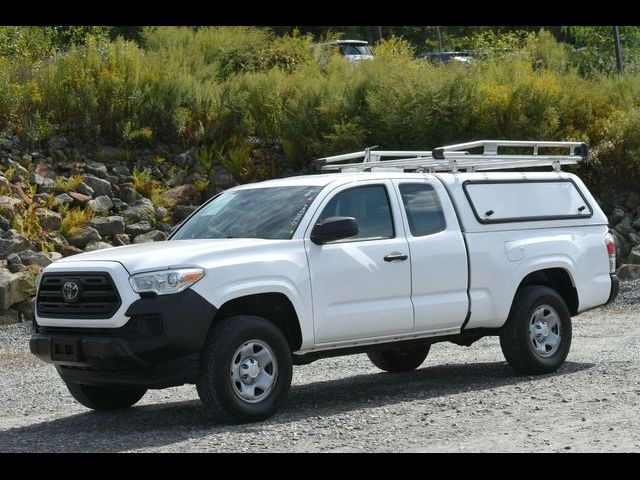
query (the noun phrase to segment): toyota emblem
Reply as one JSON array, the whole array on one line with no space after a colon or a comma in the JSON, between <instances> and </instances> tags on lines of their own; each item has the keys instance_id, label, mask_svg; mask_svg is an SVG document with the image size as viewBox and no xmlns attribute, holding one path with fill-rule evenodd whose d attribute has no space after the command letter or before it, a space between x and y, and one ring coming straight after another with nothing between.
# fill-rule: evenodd
<instances>
[{"instance_id":1,"label":"toyota emblem","mask_svg":"<svg viewBox=\"0 0 640 480\"><path fill-rule=\"evenodd\" d=\"M72 302L78 299L79 293L79 287L77 283L73 281L67 281L63 286L62 291L63 297L66 302Z\"/></svg>"}]
</instances>

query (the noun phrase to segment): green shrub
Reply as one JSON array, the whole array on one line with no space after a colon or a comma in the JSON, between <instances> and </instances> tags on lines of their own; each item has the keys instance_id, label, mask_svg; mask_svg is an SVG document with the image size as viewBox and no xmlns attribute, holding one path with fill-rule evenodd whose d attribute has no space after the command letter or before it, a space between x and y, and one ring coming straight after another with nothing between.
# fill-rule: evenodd
<instances>
[{"instance_id":1,"label":"green shrub","mask_svg":"<svg viewBox=\"0 0 640 480\"><path fill-rule=\"evenodd\" d=\"M473 48L487 53L469 66L454 63L436 66L415 58L412 45L394 37L374 45L375 59L352 65L336 54L320 61L313 58L310 37L295 34L278 38L271 30L252 27L154 27L141 30L140 44L120 38L110 41L102 31L67 30L48 39L43 30L15 30L0 27L0 47L11 56L0 56L0 132L18 135L27 144L42 145L55 134L88 144L118 145L124 149L126 159L133 160L137 150L161 144L195 150L195 169L202 178L200 188L222 164L238 181L257 180L279 174L281 166L310 171L313 158L378 145L382 148L427 149L449 143L485 138L559 139L589 141L595 161L582 168L586 177L603 186L605 177L597 161L608 166L609 183L631 183L640 179L634 162L640 100L640 74L631 73L621 76L607 75L611 68L584 68L577 64L577 52L556 41L549 32L499 31L484 29L453 45L457 48ZM136 189L158 204L161 195L149 172L136 172ZM605 58L596 30L584 29L575 33L588 48L597 48ZM636 45L632 30L624 27L625 43ZM171 165L156 163L157 169L173 171ZM58 182L58 189L72 190L76 187Z\"/></svg>"}]
</instances>

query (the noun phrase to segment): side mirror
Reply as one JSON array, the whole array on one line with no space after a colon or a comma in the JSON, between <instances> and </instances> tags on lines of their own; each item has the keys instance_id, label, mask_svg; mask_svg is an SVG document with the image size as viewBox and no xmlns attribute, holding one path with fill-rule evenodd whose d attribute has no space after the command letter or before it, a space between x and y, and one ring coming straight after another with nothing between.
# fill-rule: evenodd
<instances>
[{"instance_id":1,"label":"side mirror","mask_svg":"<svg viewBox=\"0 0 640 480\"><path fill-rule=\"evenodd\" d=\"M310 239L314 244L321 245L333 241L339 240L355 236L359 233L359 227L354 217L329 217L322 222L316 224L312 231Z\"/></svg>"}]
</instances>

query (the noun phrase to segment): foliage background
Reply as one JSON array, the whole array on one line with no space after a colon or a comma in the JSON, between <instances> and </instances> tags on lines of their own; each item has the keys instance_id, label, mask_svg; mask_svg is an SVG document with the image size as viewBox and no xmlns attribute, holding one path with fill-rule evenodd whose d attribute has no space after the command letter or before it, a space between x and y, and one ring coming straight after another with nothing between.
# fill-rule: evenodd
<instances>
[{"instance_id":1,"label":"foliage background","mask_svg":"<svg viewBox=\"0 0 640 480\"><path fill-rule=\"evenodd\" d=\"M377 145L386 148L425 149L479 138L581 140L591 144L591 159L580 171L594 189L636 188L640 177L640 62L640 28L621 27L626 73L617 76L610 27L500 27L439 27L445 49L472 49L482 54L473 65L433 65L418 56L438 46L433 27L74 27L0 27L0 132L4 137L16 135L24 144L37 146L64 134L74 145L89 148L105 145L178 151L192 149L197 161L213 170L221 163L238 178L249 181L295 171L309 171L314 157ZM353 67L338 56L316 56L310 47L316 40L343 36L374 40L375 59Z\"/></svg>"}]
</instances>

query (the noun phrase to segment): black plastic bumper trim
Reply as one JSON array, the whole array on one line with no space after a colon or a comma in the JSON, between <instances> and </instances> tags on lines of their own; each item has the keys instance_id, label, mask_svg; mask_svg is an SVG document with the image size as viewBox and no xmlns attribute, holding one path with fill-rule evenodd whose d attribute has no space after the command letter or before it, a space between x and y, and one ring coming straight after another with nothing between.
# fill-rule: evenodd
<instances>
[{"instance_id":1,"label":"black plastic bumper trim","mask_svg":"<svg viewBox=\"0 0 640 480\"><path fill-rule=\"evenodd\" d=\"M613 274L610 275L611 279L611 289L609 299L608 298L607 304L609 304L613 302L616 298L619 292L619 286L620 282L617 276Z\"/></svg>"},{"instance_id":2,"label":"black plastic bumper trim","mask_svg":"<svg viewBox=\"0 0 640 480\"><path fill-rule=\"evenodd\" d=\"M206 339L211 324L217 312L215 307L193 290L188 289L180 294L142 298L131 304L125 313L132 318L121 328L93 330L84 328L37 327L36 333L30 338L30 351L44 361L56 365L61 376L66 380L80 379L84 384L120 384L145 386L152 389L156 385L174 384L178 385L193 380L195 364L197 373L197 359Z\"/></svg>"}]
</instances>

